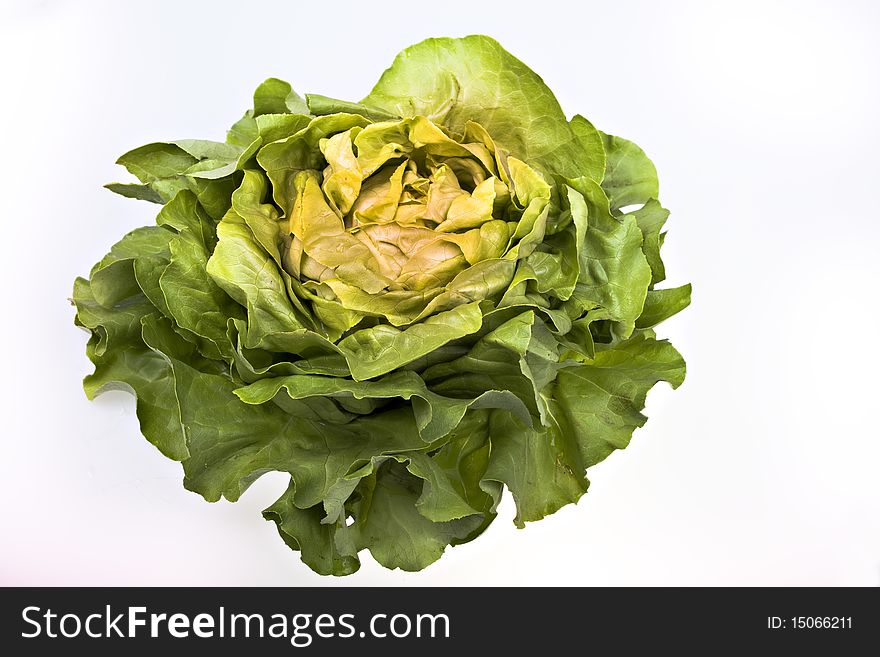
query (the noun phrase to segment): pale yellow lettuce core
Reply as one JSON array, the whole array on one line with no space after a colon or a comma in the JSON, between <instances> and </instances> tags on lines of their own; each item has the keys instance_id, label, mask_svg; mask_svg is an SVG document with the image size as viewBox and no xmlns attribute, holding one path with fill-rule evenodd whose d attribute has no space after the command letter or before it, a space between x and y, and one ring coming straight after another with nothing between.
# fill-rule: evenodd
<instances>
[{"instance_id":1,"label":"pale yellow lettuce core","mask_svg":"<svg viewBox=\"0 0 880 657\"><path fill-rule=\"evenodd\" d=\"M470 122L460 142L423 116L353 127L320 139L319 145L326 167L299 171L292 178L284 262L286 270L320 298L338 303L357 317L376 316L400 327L458 305L493 297L509 285L517 259L527 256L543 239L551 187L536 170L502 151L480 125Z\"/></svg>"}]
</instances>

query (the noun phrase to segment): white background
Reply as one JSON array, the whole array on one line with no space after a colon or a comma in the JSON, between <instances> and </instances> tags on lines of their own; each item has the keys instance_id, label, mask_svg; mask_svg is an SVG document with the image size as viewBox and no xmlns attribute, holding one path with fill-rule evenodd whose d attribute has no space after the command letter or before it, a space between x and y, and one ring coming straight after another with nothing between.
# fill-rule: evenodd
<instances>
[{"instance_id":1,"label":"white background","mask_svg":"<svg viewBox=\"0 0 880 657\"><path fill-rule=\"evenodd\" d=\"M880 445L878 441L878 201L880 12L873 2L450 2L348 3L328 2L5 2L0 17L2 215L0 219L2 410L0 414L0 584L212 585L283 584L879 585L880 581ZM647 426L636 433L631 446L590 471L591 490L579 503L521 531L512 526L513 502L506 498L496 523L475 542L449 550L438 563L417 574L383 571L364 551L362 571L346 579L320 578L299 562L259 513L284 489L283 475L265 476L236 504L208 504L182 488L180 465L165 459L139 435L132 398L117 392L87 403L79 383L90 368L68 299L74 275L83 275L126 230L151 222L157 207L112 195L100 185L126 176L112 164L120 153L150 141L189 138L219 139L250 102L251 90L268 75L288 79L297 90L356 100L365 95L398 50L427 36L489 33L543 76L569 115L580 111L605 131L636 140L658 164L662 202L672 210L665 253L671 284L694 282L694 306L661 328L688 360L688 380L677 393L660 387L649 397Z\"/></svg>"}]
</instances>

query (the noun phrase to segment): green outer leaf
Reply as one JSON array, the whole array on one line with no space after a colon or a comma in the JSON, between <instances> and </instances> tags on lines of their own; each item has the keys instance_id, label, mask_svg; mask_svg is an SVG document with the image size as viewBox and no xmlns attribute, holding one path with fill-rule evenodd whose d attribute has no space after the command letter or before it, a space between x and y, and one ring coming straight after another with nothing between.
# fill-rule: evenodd
<instances>
[{"instance_id":1,"label":"green outer leaf","mask_svg":"<svg viewBox=\"0 0 880 657\"><path fill-rule=\"evenodd\" d=\"M541 319L533 311L526 311L501 324L481 337L465 355L450 361L433 365L422 372L422 376L435 392L453 397L474 397L490 390L505 389L517 396L535 418L535 424L546 423L546 404L540 392L555 378L557 372L569 363L559 363L558 343Z\"/></svg>"},{"instance_id":2,"label":"green outer leaf","mask_svg":"<svg viewBox=\"0 0 880 657\"><path fill-rule=\"evenodd\" d=\"M227 334L227 323L230 318L236 319L245 316L242 307L232 301L208 275L206 267L213 245L214 235L210 220L199 205L194 194L186 190L178 193L161 211L158 222L178 227L180 233L170 243L170 261L161 274L158 281L168 312L178 326L196 337L195 343L207 358L231 360L233 350Z\"/></svg>"},{"instance_id":3,"label":"green outer leaf","mask_svg":"<svg viewBox=\"0 0 880 657\"><path fill-rule=\"evenodd\" d=\"M599 183L603 182L607 162L603 136L586 118L578 114L573 117L570 123L571 127L581 144L584 151L584 158L590 164L576 175L588 177Z\"/></svg>"},{"instance_id":4,"label":"green outer leaf","mask_svg":"<svg viewBox=\"0 0 880 657\"><path fill-rule=\"evenodd\" d=\"M256 117L255 121L257 134L260 138L262 144L266 144L292 136L304 128L309 124L311 117L300 114L266 114Z\"/></svg>"},{"instance_id":5,"label":"green outer leaf","mask_svg":"<svg viewBox=\"0 0 880 657\"><path fill-rule=\"evenodd\" d=\"M141 338L141 322L153 309L147 302L135 300L124 307L107 309L96 302L91 294L88 281L77 278L73 298L76 305L78 323L95 332L87 348L87 355L95 366L95 372L86 377L83 384L87 397L93 399L105 391L122 389L130 392L137 397L137 415L143 435L167 457L177 460L186 457L187 452L169 368L164 359L146 347ZM109 350L106 343L101 348L97 336L101 334L109 337Z\"/></svg>"},{"instance_id":6,"label":"green outer leaf","mask_svg":"<svg viewBox=\"0 0 880 657\"><path fill-rule=\"evenodd\" d=\"M589 483L584 475L584 469L573 441L575 437L559 426L555 405L551 405L551 426L538 431L524 425L505 412L493 412L490 428L492 439L491 459L485 478L506 484L513 495L517 508L517 513L514 521L518 527L523 527L525 522L537 520L553 513L566 504L575 503L587 490Z\"/></svg>"},{"instance_id":7,"label":"green outer leaf","mask_svg":"<svg viewBox=\"0 0 880 657\"><path fill-rule=\"evenodd\" d=\"M315 115L325 115L341 113L357 114L376 121L383 121L397 118L397 115L376 108L370 107L362 103L356 103L348 101L339 100L318 94L306 94L306 101L310 112Z\"/></svg>"},{"instance_id":8,"label":"green outer leaf","mask_svg":"<svg viewBox=\"0 0 880 657\"><path fill-rule=\"evenodd\" d=\"M360 563L356 555L340 553L336 546L335 536L340 527L345 527L343 518L333 524L322 524L320 519L323 514L322 508L318 505L304 509L300 508L294 503L295 488L292 483L283 495L262 513L267 520L275 522L280 536L291 549L300 551L303 561L318 574L342 576L352 574L358 570Z\"/></svg>"},{"instance_id":9,"label":"green outer leaf","mask_svg":"<svg viewBox=\"0 0 880 657\"><path fill-rule=\"evenodd\" d=\"M227 162L235 161L242 152L241 148L227 143L202 140L178 140L172 143L177 146L198 160L222 161Z\"/></svg>"},{"instance_id":10,"label":"green outer leaf","mask_svg":"<svg viewBox=\"0 0 880 657\"><path fill-rule=\"evenodd\" d=\"M411 473L424 480L421 495L415 505L423 516L435 522L444 522L479 513L484 517L483 525L465 539L473 539L494 519L497 506L501 498L501 488L484 480L489 461L491 449L488 430L488 419L493 410L470 411L448 438L448 442L434 453L415 452L407 455L407 468Z\"/></svg>"},{"instance_id":11,"label":"green outer leaf","mask_svg":"<svg viewBox=\"0 0 880 657\"><path fill-rule=\"evenodd\" d=\"M235 222L240 217L251 231L253 238L271 259L275 263L298 323L309 329L313 329L317 326L305 306L300 302L294 287L294 282L282 266L282 235L287 225L286 220L280 218L277 208L270 203L265 202L268 189L266 176L254 170L246 170L240 186L232 195L232 208L238 216L230 214L228 221ZM333 339L338 339L337 335L324 331ZM272 267L267 262L266 267Z\"/></svg>"},{"instance_id":12,"label":"green outer leaf","mask_svg":"<svg viewBox=\"0 0 880 657\"><path fill-rule=\"evenodd\" d=\"M482 325L482 314L478 303L470 303L436 314L419 323L402 330L386 325L380 325L355 332L338 343L338 347L348 362L353 378L359 381L382 375L417 359L451 341L476 332Z\"/></svg>"},{"instance_id":13,"label":"green outer leaf","mask_svg":"<svg viewBox=\"0 0 880 657\"><path fill-rule=\"evenodd\" d=\"M129 184L117 183L109 183L104 185L105 188L124 197L138 199L160 204L165 202L164 198L157 192L148 185Z\"/></svg>"},{"instance_id":14,"label":"green outer leaf","mask_svg":"<svg viewBox=\"0 0 880 657\"><path fill-rule=\"evenodd\" d=\"M180 175L190 167L198 162L198 158L194 157L178 145L167 143L152 143L129 151L118 158L116 163L122 165L143 183L153 183Z\"/></svg>"},{"instance_id":15,"label":"green outer leaf","mask_svg":"<svg viewBox=\"0 0 880 657\"><path fill-rule=\"evenodd\" d=\"M245 148L251 144L260 136L256 121L252 110L248 110L227 132L226 142L233 145Z\"/></svg>"},{"instance_id":16,"label":"green outer leaf","mask_svg":"<svg viewBox=\"0 0 880 657\"><path fill-rule=\"evenodd\" d=\"M629 340L599 352L593 362L560 370L549 404L550 425L539 432L523 426L503 411L493 411L491 420L492 452L486 479L503 482L511 489L517 504L516 524L537 520L580 498L589 485L583 471L602 460L614 450L626 447L634 430L647 420L641 413L648 390L663 379L676 388L684 379L685 367L680 355L669 343L638 335Z\"/></svg>"},{"instance_id":17,"label":"green outer leaf","mask_svg":"<svg viewBox=\"0 0 880 657\"><path fill-rule=\"evenodd\" d=\"M652 271L652 286L665 280L665 268L660 253L664 235L661 231L670 212L662 207L656 199L649 199L641 208L629 214L635 218L643 235L642 249L644 253Z\"/></svg>"},{"instance_id":18,"label":"green outer leaf","mask_svg":"<svg viewBox=\"0 0 880 657\"><path fill-rule=\"evenodd\" d=\"M345 540L336 544L350 545L358 549L367 548L378 562L388 568L400 568L406 571L419 571L441 557L447 545L463 541L482 524L482 517L473 515L445 522L433 522L420 513L417 505L422 493L422 480L409 473L404 466L392 460L384 463L376 473L366 478L360 489L362 497L355 507L356 522L344 530Z\"/></svg>"},{"instance_id":19,"label":"green outer leaf","mask_svg":"<svg viewBox=\"0 0 880 657\"><path fill-rule=\"evenodd\" d=\"M214 180L202 180L188 174L203 168L210 170L226 165L226 161L208 159L200 160L175 143L152 143L132 150L122 155L117 161L149 188L164 202L169 201L179 190L188 189L195 193L203 207L214 220L219 220L229 207L230 197L235 185L234 177L230 175ZM195 152L205 155L212 148L219 149L235 147L214 142L181 142ZM144 190L129 186L122 187L117 182L110 186L111 191L132 195L154 201L157 196L151 196Z\"/></svg>"},{"instance_id":20,"label":"green outer leaf","mask_svg":"<svg viewBox=\"0 0 880 657\"><path fill-rule=\"evenodd\" d=\"M303 399L313 397L351 398L358 399L397 398L411 400L420 435L425 442L432 442L445 436L456 428L469 408L504 408L529 423L529 412L524 403L509 391L487 391L471 399L453 399L431 392L420 377L412 372L397 372L378 380L361 382L318 376L297 375L260 380L233 392L247 404L261 404L276 398L282 389L290 399Z\"/></svg>"},{"instance_id":21,"label":"green outer leaf","mask_svg":"<svg viewBox=\"0 0 880 657\"><path fill-rule=\"evenodd\" d=\"M645 204L651 199L659 198L659 186L656 169L643 150L631 141L602 133L607 159L605 177L601 184L610 199L611 209L615 211L624 206Z\"/></svg>"},{"instance_id":22,"label":"green outer leaf","mask_svg":"<svg viewBox=\"0 0 880 657\"><path fill-rule=\"evenodd\" d=\"M217 227L218 243L207 264L206 271L220 287L247 310L248 330L245 342L248 348L257 348L296 354L305 354L319 350L336 350L332 343L304 326L288 295L283 277L274 261L262 247L243 218L230 210Z\"/></svg>"},{"instance_id":23,"label":"green outer leaf","mask_svg":"<svg viewBox=\"0 0 880 657\"><path fill-rule=\"evenodd\" d=\"M690 305L692 287L690 283L676 288L657 290L652 290L648 292L643 313L636 322L636 327L640 329L651 328L679 312Z\"/></svg>"},{"instance_id":24,"label":"green outer leaf","mask_svg":"<svg viewBox=\"0 0 880 657\"><path fill-rule=\"evenodd\" d=\"M581 250L581 272L577 292L580 299L589 299L608 311L609 318L617 322L619 337L626 338L632 333L636 320L641 313L651 280L651 270L642 248L642 235L635 217L631 215L615 217L610 213L607 198L598 184L588 178L568 179L568 184L582 196L582 200L575 195L569 195L572 213L588 213L587 228L584 245Z\"/></svg>"},{"instance_id":25,"label":"green outer leaf","mask_svg":"<svg viewBox=\"0 0 880 657\"><path fill-rule=\"evenodd\" d=\"M269 78L259 85L254 94L254 109L246 112L243 117L232 126L227 134L227 143L248 149L257 147L293 133L303 125L283 135L277 134L284 131L284 127L304 121L306 125L309 120L309 110L304 100L294 92L288 83L275 78ZM241 159L239 169L245 168Z\"/></svg>"},{"instance_id":26,"label":"green outer leaf","mask_svg":"<svg viewBox=\"0 0 880 657\"><path fill-rule=\"evenodd\" d=\"M92 294L99 303L108 308L136 295L141 291L135 278L132 263L143 257L161 256L167 253L169 241L173 235L160 227L152 227L141 227L130 232L112 247L110 252L92 269L90 285Z\"/></svg>"},{"instance_id":27,"label":"green outer leaf","mask_svg":"<svg viewBox=\"0 0 880 657\"><path fill-rule=\"evenodd\" d=\"M295 92L287 82L274 78L269 78L259 85L254 94L254 107L253 116L258 117L265 114L308 114L309 110L305 101Z\"/></svg>"},{"instance_id":28,"label":"green outer leaf","mask_svg":"<svg viewBox=\"0 0 880 657\"><path fill-rule=\"evenodd\" d=\"M424 115L461 136L469 120L479 122L499 144L522 160L550 172L573 177L595 173L596 155L585 149L581 134L573 131L553 94L540 77L488 36L472 35L460 39L432 38L410 47L401 52L362 103L400 117Z\"/></svg>"},{"instance_id":29,"label":"green outer leaf","mask_svg":"<svg viewBox=\"0 0 880 657\"><path fill-rule=\"evenodd\" d=\"M666 341L661 341L641 335L637 335L629 340L599 351L592 362L561 371L557 380L555 394L571 429L575 433L586 467L592 466L605 458L612 450L626 447L634 429L643 425L647 419L641 413L648 390L659 381L668 381L674 389L683 383L685 375L685 364L679 353Z\"/></svg>"}]
</instances>

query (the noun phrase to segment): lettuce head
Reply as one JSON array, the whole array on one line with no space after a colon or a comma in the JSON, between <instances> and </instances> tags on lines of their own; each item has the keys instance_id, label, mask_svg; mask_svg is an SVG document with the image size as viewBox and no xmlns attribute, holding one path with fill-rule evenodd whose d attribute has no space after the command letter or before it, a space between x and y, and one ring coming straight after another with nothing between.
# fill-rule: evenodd
<instances>
[{"instance_id":1,"label":"lettuce head","mask_svg":"<svg viewBox=\"0 0 880 657\"><path fill-rule=\"evenodd\" d=\"M254 105L230 128L225 143L189 140L143 145L118 160L140 182L108 185L116 193L162 204L155 223L127 233L74 289L77 324L91 332L86 351L96 370L83 383L89 397L120 386L135 393L142 433L165 455L182 463L185 486L210 501L237 499L256 478L272 470L289 474L288 490L263 514L309 567L322 574L347 575L357 570L363 548L388 569L420 570L439 558L447 546L472 541L492 523L505 486L512 492L519 527L578 500L588 488L585 470L626 444L645 420L641 412L648 390L660 380L679 386L686 371L680 354L652 328L690 303L690 286L656 289L666 275L660 254L667 211L659 204L656 169L635 143L600 132L579 114L568 120L543 80L487 36L431 39L404 50L361 103L315 95L299 96L283 81L269 78L254 93Z\"/></svg>"}]
</instances>

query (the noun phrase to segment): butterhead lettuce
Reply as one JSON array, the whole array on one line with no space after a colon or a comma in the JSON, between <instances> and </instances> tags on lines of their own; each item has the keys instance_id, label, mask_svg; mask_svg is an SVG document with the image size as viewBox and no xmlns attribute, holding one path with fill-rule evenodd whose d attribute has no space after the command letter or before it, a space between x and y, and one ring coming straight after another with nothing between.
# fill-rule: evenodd
<instances>
[{"instance_id":1,"label":"butterhead lettuce","mask_svg":"<svg viewBox=\"0 0 880 657\"><path fill-rule=\"evenodd\" d=\"M494 519L504 486L515 497L517 526L539 519L580 498L587 489L586 469L625 445L646 419L641 413L648 390L658 381L681 385L686 366L675 348L655 335L654 326L689 304L691 286L657 289L666 276L660 254L668 212L658 203L657 171L639 147L627 140L602 133L579 114L569 121L543 80L487 36L430 39L403 51L361 103L295 93L287 83L270 78L255 91L253 108L232 126L224 143L188 140L143 145L118 159L139 183L107 185L113 192L161 204L156 223L127 233L74 289L76 323L91 332L86 351L96 368L83 384L89 397L120 386L135 393L142 432L164 455L183 463L185 486L210 501L237 499L256 478L272 470L289 474L289 487L263 514L312 570L343 576L357 570L363 548L389 569L422 570L452 545L474 540Z\"/></svg>"}]
</instances>

